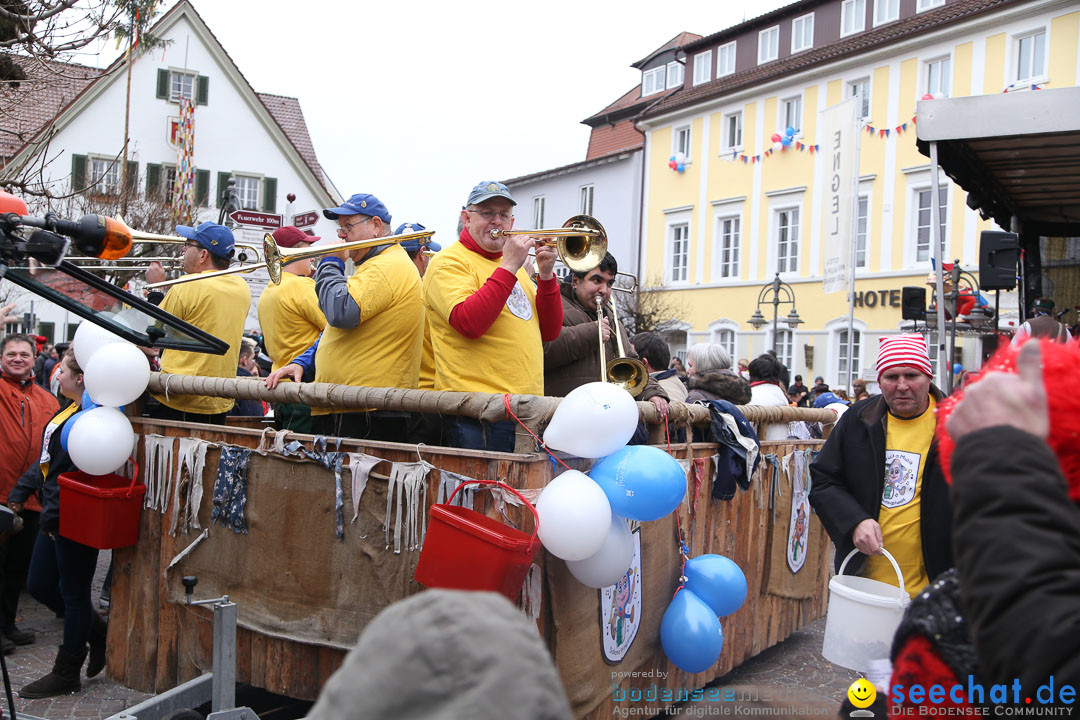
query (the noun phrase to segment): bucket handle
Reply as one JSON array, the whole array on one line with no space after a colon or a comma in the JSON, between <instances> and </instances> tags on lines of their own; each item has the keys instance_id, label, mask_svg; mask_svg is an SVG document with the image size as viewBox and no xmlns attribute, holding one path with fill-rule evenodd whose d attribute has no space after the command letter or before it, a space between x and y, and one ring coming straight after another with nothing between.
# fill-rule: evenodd
<instances>
[{"instance_id":1,"label":"bucket handle","mask_svg":"<svg viewBox=\"0 0 1080 720\"><path fill-rule=\"evenodd\" d=\"M882 552L891 564L896 574L899 581L899 587L906 597L906 589L903 576L893 556L882 546ZM848 562L856 553L861 552L855 547L847 556L844 560L837 574L843 575Z\"/></svg>"},{"instance_id":2,"label":"bucket handle","mask_svg":"<svg viewBox=\"0 0 1080 720\"><path fill-rule=\"evenodd\" d=\"M452 504L454 498L461 489L470 484L492 485L497 486L509 491L520 499L525 506L529 508L534 516L534 522L533 539L537 537L538 533L539 519L537 511L533 504L531 503L514 488L506 484L499 481L470 479L460 483L448 499L445 504L448 505Z\"/></svg>"},{"instance_id":3,"label":"bucket handle","mask_svg":"<svg viewBox=\"0 0 1080 720\"><path fill-rule=\"evenodd\" d=\"M126 498L130 499L133 494L135 485L138 479L139 471L139 466L137 462L135 462L134 458L128 458L134 468L133 475L126 494Z\"/></svg>"}]
</instances>

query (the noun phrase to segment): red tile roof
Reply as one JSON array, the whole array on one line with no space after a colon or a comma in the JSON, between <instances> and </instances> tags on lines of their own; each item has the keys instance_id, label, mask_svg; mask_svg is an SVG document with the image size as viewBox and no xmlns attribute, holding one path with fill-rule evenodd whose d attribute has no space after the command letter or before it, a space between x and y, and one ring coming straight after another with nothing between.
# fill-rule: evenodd
<instances>
[{"instance_id":1,"label":"red tile roof","mask_svg":"<svg viewBox=\"0 0 1080 720\"><path fill-rule=\"evenodd\" d=\"M289 139L311 171L323 186L327 188L327 183L316 155L298 99L295 98L256 92L259 98ZM331 192L332 198L335 193Z\"/></svg>"},{"instance_id":2,"label":"red tile roof","mask_svg":"<svg viewBox=\"0 0 1080 720\"><path fill-rule=\"evenodd\" d=\"M586 156L586 160L591 160L618 152L636 149L643 147L643 135L634 128L634 122L630 119L619 120L615 125L606 124L597 126L592 129Z\"/></svg>"},{"instance_id":3,"label":"red tile roof","mask_svg":"<svg viewBox=\"0 0 1080 720\"><path fill-rule=\"evenodd\" d=\"M898 22L891 23L779 61L759 66L752 70L698 85L678 89L656 105L648 109L643 117L649 117L727 94L777 78L863 52L869 49L887 45L950 24L1014 4L1023 0L961 0Z\"/></svg>"},{"instance_id":4,"label":"red tile roof","mask_svg":"<svg viewBox=\"0 0 1080 720\"><path fill-rule=\"evenodd\" d=\"M666 43L652 52L648 55L640 60L630 66L637 68L645 64L658 55L668 50L692 43L702 38L702 36L697 34L686 32L682 32L674 37Z\"/></svg>"}]
</instances>

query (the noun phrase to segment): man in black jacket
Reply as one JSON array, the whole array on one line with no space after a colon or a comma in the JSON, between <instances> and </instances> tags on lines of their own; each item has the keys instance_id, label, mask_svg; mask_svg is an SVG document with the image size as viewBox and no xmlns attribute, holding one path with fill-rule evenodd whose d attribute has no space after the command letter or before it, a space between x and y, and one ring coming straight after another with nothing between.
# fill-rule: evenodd
<instances>
[{"instance_id":1,"label":"man in black jacket","mask_svg":"<svg viewBox=\"0 0 1080 720\"><path fill-rule=\"evenodd\" d=\"M897 585L895 573L881 551L885 546L895 558L904 576L906 590L914 597L936 575L952 566L951 537L951 507L934 440L934 409L944 395L931 383L933 373L924 338L918 335L882 337L877 366L882 394L857 403L841 417L811 468L812 482L809 500L836 546L835 565L837 570L853 548L870 557L856 556L849 565L853 573Z\"/></svg>"}]
</instances>

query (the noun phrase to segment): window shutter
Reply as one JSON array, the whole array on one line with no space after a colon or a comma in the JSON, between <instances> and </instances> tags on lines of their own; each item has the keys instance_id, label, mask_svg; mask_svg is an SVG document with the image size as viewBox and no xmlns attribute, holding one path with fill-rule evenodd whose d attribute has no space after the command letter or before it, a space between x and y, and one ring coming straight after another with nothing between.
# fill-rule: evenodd
<instances>
[{"instance_id":1,"label":"window shutter","mask_svg":"<svg viewBox=\"0 0 1080 720\"><path fill-rule=\"evenodd\" d=\"M209 193L210 171L198 169L195 173L195 201L197 206L204 207L209 205Z\"/></svg>"},{"instance_id":2,"label":"window shutter","mask_svg":"<svg viewBox=\"0 0 1080 720\"><path fill-rule=\"evenodd\" d=\"M217 174L216 207L220 208L224 206L225 201L224 196L228 186L228 181L232 174L228 172L220 172Z\"/></svg>"},{"instance_id":3,"label":"window shutter","mask_svg":"<svg viewBox=\"0 0 1080 720\"><path fill-rule=\"evenodd\" d=\"M208 105L208 84L209 78L205 76L197 76L196 99L196 105Z\"/></svg>"},{"instance_id":4,"label":"window shutter","mask_svg":"<svg viewBox=\"0 0 1080 720\"><path fill-rule=\"evenodd\" d=\"M161 178L161 171L162 167L160 164L148 163L146 167L146 185L145 194L148 199L153 198L159 195Z\"/></svg>"},{"instance_id":5,"label":"window shutter","mask_svg":"<svg viewBox=\"0 0 1080 720\"><path fill-rule=\"evenodd\" d=\"M86 182L87 162L87 156L83 155L76 155L72 154L72 165L71 188L72 192L80 192L84 190Z\"/></svg>"},{"instance_id":6,"label":"window shutter","mask_svg":"<svg viewBox=\"0 0 1080 720\"><path fill-rule=\"evenodd\" d=\"M276 202L277 182L277 178L266 177L263 181L263 212L276 213Z\"/></svg>"},{"instance_id":7,"label":"window shutter","mask_svg":"<svg viewBox=\"0 0 1080 720\"><path fill-rule=\"evenodd\" d=\"M168 69L157 69L157 82L156 97L159 99L168 99L169 93L169 88L170 74Z\"/></svg>"},{"instance_id":8,"label":"window shutter","mask_svg":"<svg viewBox=\"0 0 1080 720\"><path fill-rule=\"evenodd\" d=\"M136 194L138 185L138 169L139 163L136 161L128 161L126 171L126 179L125 177L126 186L125 190L132 195Z\"/></svg>"}]
</instances>

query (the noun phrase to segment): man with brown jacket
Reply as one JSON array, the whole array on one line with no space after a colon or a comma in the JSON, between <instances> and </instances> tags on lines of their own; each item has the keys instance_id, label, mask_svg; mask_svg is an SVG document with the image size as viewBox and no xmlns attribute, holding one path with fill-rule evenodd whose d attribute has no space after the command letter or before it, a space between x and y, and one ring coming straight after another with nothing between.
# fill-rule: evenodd
<instances>
[{"instance_id":1,"label":"man with brown jacket","mask_svg":"<svg viewBox=\"0 0 1080 720\"><path fill-rule=\"evenodd\" d=\"M599 340L602 334L605 350L605 364L618 356L618 343L612 328L613 322L609 312L605 310L603 320L598 320L597 301L608 308L617 271L617 261L609 252L600 265L586 272L571 274L570 283L562 282L563 326L557 339L544 343L545 383L545 395L559 397L586 383L600 381L602 377ZM653 402L662 414L667 412L668 395L651 376L639 399ZM629 356L637 357L624 329L620 326L616 329L622 336L624 347Z\"/></svg>"}]
</instances>

